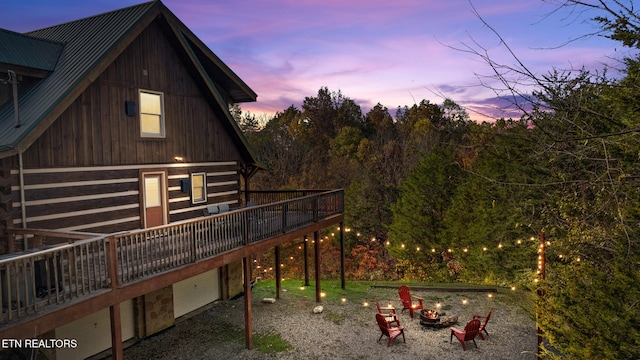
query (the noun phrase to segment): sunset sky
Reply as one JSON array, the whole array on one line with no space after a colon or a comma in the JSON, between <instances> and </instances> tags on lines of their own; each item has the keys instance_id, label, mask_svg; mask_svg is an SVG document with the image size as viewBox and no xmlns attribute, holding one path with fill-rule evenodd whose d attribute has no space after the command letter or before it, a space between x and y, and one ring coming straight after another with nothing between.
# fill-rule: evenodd
<instances>
[{"instance_id":1,"label":"sunset sky","mask_svg":"<svg viewBox=\"0 0 640 360\"><path fill-rule=\"evenodd\" d=\"M412 105L426 99L439 105L447 97L466 107L474 119L483 120L482 113L502 116L494 107L496 94L482 85L479 79L492 74L491 68L477 56L458 50L472 44L476 49L485 48L492 60L507 65L516 64L498 38L474 13L474 9L505 41L522 61L537 74L544 74L555 68L561 69L578 68L600 69L606 64L616 64L614 59L620 57L619 44L599 36L570 41L597 30L593 24L584 21L596 14L555 12L556 7L540 0L398 0L394 1L282 0L163 0L165 5L258 94L257 103L242 104L243 111L271 114L293 105L300 107L305 97L315 96L321 87L340 92L361 106L364 113L377 103L387 106L394 115L397 106ZM25 32L141 3L134 0L10 0L2 3L1 28L19 32Z\"/></svg>"}]
</instances>

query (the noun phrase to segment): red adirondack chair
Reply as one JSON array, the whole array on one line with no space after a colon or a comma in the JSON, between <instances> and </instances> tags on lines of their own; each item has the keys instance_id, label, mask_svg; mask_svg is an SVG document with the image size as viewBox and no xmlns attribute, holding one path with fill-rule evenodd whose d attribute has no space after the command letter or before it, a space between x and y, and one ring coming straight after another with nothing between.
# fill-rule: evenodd
<instances>
[{"instance_id":1,"label":"red adirondack chair","mask_svg":"<svg viewBox=\"0 0 640 360\"><path fill-rule=\"evenodd\" d=\"M423 299L419 297L413 296L410 294L410 290L407 286L403 285L398 290L401 302L402 302L403 306L402 312L408 309L410 312L411 319L414 317L414 311L423 309ZM414 299L418 301L418 303L415 303L411 300Z\"/></svg>"},{"instance_id":2,"label":"red adirondack chair","mask_svg":"<svg viewBox=\"0 0 640 360\"><path fill-rule=\"evenodd\" d=\"M454 327L449 328L451 329L450 343L452 342L452 338L455 336L460 342L464 351L466 351L465 342L468 341L472 341L477 349L477 345L475 341L475 336L478 334L480 326L480 320L476 319L471 319L466 325L463 331L460 330Z\"/></svg>"},{"instance_id":3,"label":"red adirondack chair","mask_svg":"<svg viewBox=\"0 0 640 360\"><path fill-rule=\"evenodd\" d=\"M390 306L380 306L378 299L376 297L376 303L378 314L382 314L385 318L387 322L388 322L393 326L395 322L395 326L400 326L399 319L397 315L396 310L393 306L389 305Z\"/></svg>"},{"instance_id":4,"label":"red adirondack chair","mask_svg":"<svg viewBox=\"0 0 640 360\"><path fill-rule=\"evenodd\" d=\"M488 333L486 330L486 326L490 319L492 314L493 308L492 308L486 316L479 315L475 315L474 314L473 319L484 319L484 320L483 324L482 322L479 329L479 333L478 333L482 340L484 340L484 337L482 333L484 330L484 332L488 337Z\"/></svg>"},{"instance_id":5,"label":"red adirondack chair","mask_svg":"<svg viewBox=\"0 0 640 360\"><path fill-rule=\"evenodd\" d=\"M382 337L386 335L388 338L388 342L387 346L389 347L394 339L400 335L402 335L404 344L406 342L404 332L404 328L401 326L394 326L396 327L391 326L389 322L388 323L383 314L376 314L376 320L380 329L382 334L378 340L378 343Z\"/></svg>"}]
</instances>

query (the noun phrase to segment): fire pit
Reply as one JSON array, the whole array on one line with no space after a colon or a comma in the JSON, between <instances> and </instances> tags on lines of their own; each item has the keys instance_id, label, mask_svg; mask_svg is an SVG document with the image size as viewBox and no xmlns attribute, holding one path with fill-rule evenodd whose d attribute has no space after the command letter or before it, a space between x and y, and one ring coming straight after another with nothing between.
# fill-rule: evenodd
<instances>
[{"instance_id":1,"label":"fire pit","mask_svg":"<svg viewBox=\"0 0 640 360\"><path fill-rule=\"evenodd\" d=\"M420 313L421 322L435 323L439 323L440 321L440 315L436 311L427 309L428 310L422 310Z\"/></svg>"},{"instance_id":2,"label":"fire pit","mask_svg":"<svg viewBox=\"0 0 640 360\"><path fill-rule=\"evenodd\" d=\"M428 309L420 310L420 324L425 328L430 328L435 330L447 328L457 323L458 317L456 316L446 316L446 313L437 313L436 311Z\"/></svg>"}]
</instances>

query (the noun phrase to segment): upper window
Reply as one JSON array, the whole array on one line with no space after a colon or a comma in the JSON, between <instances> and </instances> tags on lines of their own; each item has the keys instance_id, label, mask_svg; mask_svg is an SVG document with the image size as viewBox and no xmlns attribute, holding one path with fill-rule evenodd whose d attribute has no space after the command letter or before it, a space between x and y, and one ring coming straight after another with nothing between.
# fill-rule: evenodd
<instances>
[{"instance_id":1,"label":"upper window","mask_svg":"<svg viewBox=\"0 0 640 360\"><path fill-rule=\"evenodd\" d=\"M163 93L155 92L144 90L140 90L140 121L141 137L165 137L165 129L163 109Z\"/></svg>"},{"instance_id":2,"label":"upper window","mask_svg":"<svg viewBox=\"0 0 640 360\"><path fill-rule=\"evenodd\" d=\"M191 173L191 191L192 203L201 203L207 201L206 186L206 173Z\"/></svg>"}]
</instances>

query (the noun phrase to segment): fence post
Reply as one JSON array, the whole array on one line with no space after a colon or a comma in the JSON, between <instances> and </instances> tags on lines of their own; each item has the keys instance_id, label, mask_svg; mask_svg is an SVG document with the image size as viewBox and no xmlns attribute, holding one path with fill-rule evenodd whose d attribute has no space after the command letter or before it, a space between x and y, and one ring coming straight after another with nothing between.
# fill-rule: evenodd
<instances>
[{"instance_id":1,"label":"fence post","mask_svg":"<svg viewBox=\"0 0 640 360\"><path fill-rule=\"evenodd\" d=\"M287 231L287 218L288 206L288 202L284 202L282 206L282 233L286 233Z\"/></svg>"},{"instance_id":2,"label":"fence post","mask_svg":"<svg viewBox=\"0 0 640 360\"><path fill-rule=\"evenodd\" d=\"M108 255L109 253L108 262L108 272L110 280L111 285L111 289L115 289L118 288L119 284L117 272L117 255L116 240L114 236L108 236L105 240L108 244Z\"/></svg>"}]
</instances>

